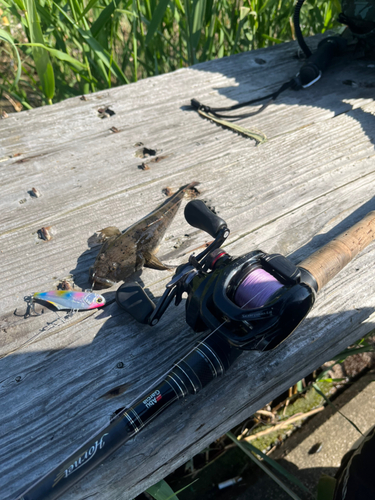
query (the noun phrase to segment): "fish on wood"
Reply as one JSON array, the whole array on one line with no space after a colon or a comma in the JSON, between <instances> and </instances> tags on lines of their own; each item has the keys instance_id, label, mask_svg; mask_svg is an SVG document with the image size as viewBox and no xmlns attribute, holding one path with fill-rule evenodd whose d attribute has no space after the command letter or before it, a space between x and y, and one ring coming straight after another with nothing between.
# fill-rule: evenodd
<instances>
[{"instance_id":1,"label":"fish on wood","mask_svg":"<svg viewBox=\"0 0 375 500\"><path fill-rule=\"evenodd\" d=\"M176 214L186 191L198 185L198 182L193 182L180 188L177 192L151 213L122 232L116 227L109 227L100 231L107 239L102 246L94 264L90 269L90 279L94 287L100 288L113 286L117 282L125 280L135 272L144 266L160 270L171 269L163 264L156 256L160 242Z\"/></svg>"}]
</instances>

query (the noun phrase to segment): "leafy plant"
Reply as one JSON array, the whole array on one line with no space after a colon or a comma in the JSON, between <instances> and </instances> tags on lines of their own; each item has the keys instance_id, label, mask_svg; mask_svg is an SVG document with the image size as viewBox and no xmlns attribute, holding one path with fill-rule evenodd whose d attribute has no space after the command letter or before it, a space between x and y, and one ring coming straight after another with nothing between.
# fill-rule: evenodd
<instances>
[{"instance_id":1,"label":"leafy plant","mask_svg":"<svg viewBox=\"0 0 375 500\"><path fill-rule=\"evenodd\" d=\"M175 493L165 480L162 480L157 483L146 490L148 494L152 496L156 500L178 500L177 494L178 494L188 488L198 480L193 481L184 487L179 490Z\"/></svg>"},{"instance_id":2,"label":"leafy plant","mask_svg":"<svg viewBox=\"0 0 375 500\"><path fill-rule=\"evenodd\" d=\"M342 364L350 356L364 353L369 352L375 352L375 347L374 343L370 340L374 335L374 331L371 331L364 337L360 339L352 345L347 348L336 356L331 359L335 363L325 370L321 372L317 378L317 381L331 381L331 379L327 379L327 373L337 364Z\"/></svg>"},{"instance_id":3,"label":"leafy plant","mask_svg":"<svg viewBox=\"0 0 375 500\"><path fill-rule=\"evenodd\" d=\"M146 490L155 500L178 500L178 499L171 487L168 484L165 480L162 480L150 487Z\"/></svg>"},{"instance_id":4,"label":"leafy plant","mask_svg":"<svg viewBox=\"0 0 375 500\"><path fill-rule=\"evenodd\" d=\"M322 475L318 483L317 494L317 500L333 500L334 492L336 485L336 479L330 476L323 474L325 475Z\"/></svg>"},{"instance_id":5,"label":"leafy plant","mask_svg":"<svg viewBox=\"0 0 375 500\"><path fill-rule=\"evenodd\" d=\"M294 500L300 500L300 497L293 491L282 481L267 467L255 456L260 457L291 482L300 488L312 498L314 497L307 488L293 475L289 473L275 461L263 453L251 444L251 443L240 441L230 432L226 435L253 461L274 481Z\"/></svg>"},{"instance_id":6,"label":"leafy plant","mask_svg":"<svg viewBox=\"0 0 375 500\"><path fill-rule=\"evenodd\" d=\"M8 62L0 87L28 106L33 106L124 84L146 77L168 72L197 63L290 40L294 37L292 22L293 1L265 0L32 0L0 0L4 26L1 32L0 40ZM301 25L305 35L322 32L334 26L336 14L340 9L339 0L307 0L301 12ZM17 59L17 71L8 71Z\"/></svg>"},{"instance_id":7,"label":"leafy plant","mask_svg":"<svg viewBox=\"0 0 375 500\"><path fill-rule=\"evenodd\" d=\"M26 5L25 15L27 22L30 42L31 42L33 58L36 68L43 90L45 96L50 104L52 100L55 90L55 83L54 74L48 51L44 47L44 40L36 8L35 0L25 0L25 7Z\"/></svg>"}]
</instances>

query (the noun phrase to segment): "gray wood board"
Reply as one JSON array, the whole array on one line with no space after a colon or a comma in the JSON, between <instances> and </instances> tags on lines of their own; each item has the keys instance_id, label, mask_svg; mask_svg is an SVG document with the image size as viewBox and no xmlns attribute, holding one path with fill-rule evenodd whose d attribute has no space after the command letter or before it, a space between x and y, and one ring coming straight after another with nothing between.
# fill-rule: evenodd
<instances>
[{"instance_id":1,"label":"gray wood board","mask_svg":"<svg viewBox=\"0 0 375 500\"><path fill-rule=\"evenodd\" d=\"M94 232L111 224L123 229L140 219L166 198L161 189L199 180L202 199L210 200L232 229L225 249L236 256L255 248L286 254L297 263L375 208L374 188L374 69L365 61L338 59L320 82L306 91L288 91L258 116L240 121L242 125L262 130L269 141L256 147L253 142L205 121L187 107L192 97L212 106L223 106L261 96L275 89L299 70L295 42L210 62L88 96L86 101L75 98L50 106L13 115L0 122L0 167L1 317L0 358L1 429L0 484L1 498L7 500L58 464L106 422L115 410L128 404L171 366L194 342L196 336L184 323L184 307L171 308L156 328L141 327L111 303L104 311L77 313L70 318L44 307L44 315L24 319L24 295L56 288L59 282L71 275L78 288L88 287L88 270L100 248ZM62 497L66 499L130 499L178 467L217 438L374 327L375 245L371 245L322 291L310 316L286 343L270 353L245 352L229 372L198 395L177 403ZM161 259L171 264L183 263L189 253L212 238L186 224L181 208L160 247ZM138 278L157 299L172 273L146 269ZM140 144L158 150L159 163L136 157ZM54 238L47 242L37 238L37 229L51 225ZM109 105L116 115L100 120L98 109ZM122 385L123 394L107 399L107 392ZM34 186L43 196L32 199L28 192ZM150 170L139 170L141 161L148 163Z\"/></svg>"}]
</instances>

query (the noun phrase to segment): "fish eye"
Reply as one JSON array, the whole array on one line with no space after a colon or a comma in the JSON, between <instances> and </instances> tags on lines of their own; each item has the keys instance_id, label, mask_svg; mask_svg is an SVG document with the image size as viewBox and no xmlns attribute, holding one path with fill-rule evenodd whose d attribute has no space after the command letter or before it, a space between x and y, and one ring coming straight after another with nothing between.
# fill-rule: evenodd
<instances>
[{"instance_id":1,"label":"fish eye","mask_svg":"<svg viewBox=\"0 0 375 500\"><path fill-rule=\"evenodd\" d=\"M96 300L97 303L99 303L103 302L103 298L102 297L98 297Z\"/></svg>"}]
</instances>

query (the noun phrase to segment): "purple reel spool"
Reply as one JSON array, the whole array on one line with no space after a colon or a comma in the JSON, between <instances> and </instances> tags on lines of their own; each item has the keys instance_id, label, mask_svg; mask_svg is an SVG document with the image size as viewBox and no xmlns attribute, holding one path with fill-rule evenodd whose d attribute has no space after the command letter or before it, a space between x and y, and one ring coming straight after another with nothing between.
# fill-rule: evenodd
<instances>
[{"instance_id":1,"label":"purple reel spool","mask_svg":"<svg viewBox=\"0 0 375 500\"><path fill-rule=\"evenodd\" d=\"M242 282L237 289L234 298L234 302L240 307L244 309L250 309L260 307L266 304L269 298L283 286L277 279L263 269L258 268L251 272Z\"/></svg>"}]
</instances>

